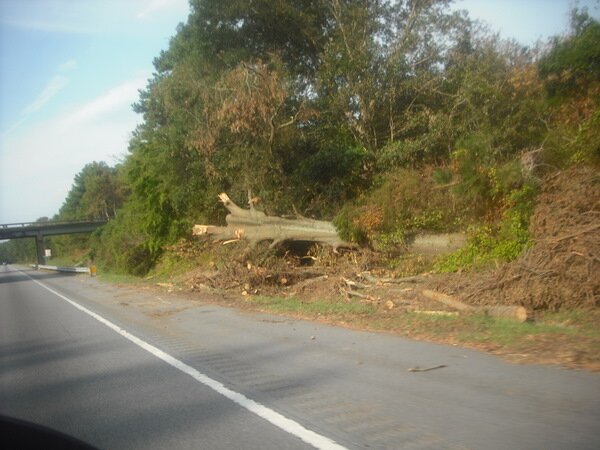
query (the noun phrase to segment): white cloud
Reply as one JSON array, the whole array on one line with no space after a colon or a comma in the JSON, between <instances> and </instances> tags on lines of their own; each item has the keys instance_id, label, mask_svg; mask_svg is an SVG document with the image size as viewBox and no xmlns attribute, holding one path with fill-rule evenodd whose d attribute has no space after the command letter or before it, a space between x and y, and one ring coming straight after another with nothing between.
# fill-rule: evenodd
<instances>
[{"instance_id":1,"label":"white cloud","mask_svg":"<svg viewBox=\"0 0 600 450\"><path fill-rule=\"evenodd\" d=\"M68 78L62 75L55 75L47 84L43 90L34 101L25 107L22 112L22 115L26 115L30 114L39 110L47 103L57 94L66 87L69 81Z\"/></svg>"},{"instance_id":2,"label":"white cloud","mask_svg":"<svg viewBox=\"0 0 600 450\"><path fill-rule=\"evenodd\" d=\"M59 71L62 72L66 72L71 71L77 68L77 61L73 59L71 59L59 65Z\"/></svg>"},{"instance_id":3,"label":"white cloud","mask_svg":"<svg viewBox=\"0 0 600 450\"><path fill-rule=\"evenodd\" d=\"M8 128L2 131L2 134L6 136L11 133L29 119L28 116L42 109L47 103L67 86L69 82L69 79L63 75L57 74L48 82L40 94L29 104L22 109L20 118ZM63 73L74 70L77 66L76 60L71 59L58 66L58 71Z\"/></svg>"},{"instance_id":4,"label":"white cloud","mask_svg":"<svg viewBox=\"0 0 600 450\"><path fill-rule=\"evenodd\" d=\"M145 78L139 76L114 87L104 94L68 114L40 123L24 126L9 135L0 136L0 223L31 221L43 216L51 216L57 213L72 185L74 176L87 164L93 161L104 161L113 165L127 153L128 142L132 132L142 119L131 110L131 103L137 99L137 90L144 86Z\"/></svg>"},{"instance_id":5,"label":"white cloud","mask_svg":"<svg viewBox=\"0 0 600 450\"><path fill-rule=\"evenodd\" d=\"M75 33L88 34L91 30L78 24L61 23L57 21L29 19L31 20L23 19L13 19L11 20L1 20L0 22L5 26L9 26L28 30L48 32Z\"/></svg>"},{"instance_id":6,"label":"white cloud","mask_svg":"<svg viewBox=\"0 0 600 450\"><path fill-rule=\"evenodd\" d=\"M107 92L84 105L65 117L60 122L61 128L68 129L83 122L90 122L110 115L118 111L130 110L132 104L137 100L139 95L138 91L145 86L146 78L140 76L125 82L112 88Z\"/></svg>"},{"instance_id":7,"label":"white cloud","mask_svg":"<svg viewBox=\"0 0 600 450\"><path fill-rule=\"evenodd\" d=\"M146 19L150 16L157 11L169 9L170 10L184 11L187 10L188 6L187 0L154 0L137 13L136 17L139 19Z\"/></svg>"},{"instance_id":8,"label":"white cloud","mask_svg":"<svg viewBox=\"0 0 600 450\"><path fill-rule=\"evenodd\" d=\"M0 133L0 137L2 137L7 136L24 123L27 119L27 117L23 116L18 121L14 123L8 128Z\"/></svg>"},{"instance_id":9,"label":"white cloud","mask_svg":"<svg viewBox=\"0 0 600 450\"><path fill-rule=\"evenodd\" d=\"M1 21L4 26L31 30L56 33L67 33L88 34L97 32L99 27L95 24L99 21L103 22L105 14L98 0L75 1L71 0L2 0L4 7ZM114 8L114 3L107 8ZM113 0L103 0L108 3Z\"/></svg>"},{"instance_id":10,"label":"white cloud","mask_svg":"<svg viewBox=\"0 0 600 450\"><path fill-rule=\"evenodd\" d=\"M140 20L155 19L153 23L172 23L176 17L174 25L184 18L189 8L188 0L37 0L0 0L0 26L56 33L80 34L85 35L128 35L132 33L139 34L144 25ZM142 25L141 29L135 25Z\"/></svg>"}]
</instances>

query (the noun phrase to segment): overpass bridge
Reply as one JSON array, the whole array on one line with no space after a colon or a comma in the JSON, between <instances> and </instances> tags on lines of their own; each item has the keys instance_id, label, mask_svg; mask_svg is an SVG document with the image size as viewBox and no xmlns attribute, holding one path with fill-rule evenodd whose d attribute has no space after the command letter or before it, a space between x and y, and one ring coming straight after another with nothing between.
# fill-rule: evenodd
<instances>
[{"instance_id":1,"label":"overpass bridge","mask_svg":"<svg viewBox=\"0 0 600 450\"><path fill-rule=\"evenodd\" d=\"M36 249L38 264L44 264L44 236L84 233L92 232L103 225L107 223L107 220L87 220L85 221L53 222L51 221L43 222L0 224L0 240L8 239L31 238L36 238Z\"/></svg>"}]
</instances>

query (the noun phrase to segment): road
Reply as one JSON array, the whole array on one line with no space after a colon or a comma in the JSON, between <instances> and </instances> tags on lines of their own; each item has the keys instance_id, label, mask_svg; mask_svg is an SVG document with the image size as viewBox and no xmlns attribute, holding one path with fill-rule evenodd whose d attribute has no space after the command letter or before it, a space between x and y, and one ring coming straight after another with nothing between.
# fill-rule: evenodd
<instances>
[{"instance_id":1,"label":"road","mask_svg":"<svg viewBox=\"0 0 600 450\"><path fill-rule=\"evenodd\" d=\"M228 448L261 449L316 448L469 449L600 449L600 375L552 367L512 365L489 355L456 347L417 342L389 335L361 332L264 314L250 314L171 294L107 285L87 276L45 273L5 266L0 268L0 414L47 426L99 448ZM409 368L445 366L425 372L412 372Z\"/></svg>"}]
</instances>

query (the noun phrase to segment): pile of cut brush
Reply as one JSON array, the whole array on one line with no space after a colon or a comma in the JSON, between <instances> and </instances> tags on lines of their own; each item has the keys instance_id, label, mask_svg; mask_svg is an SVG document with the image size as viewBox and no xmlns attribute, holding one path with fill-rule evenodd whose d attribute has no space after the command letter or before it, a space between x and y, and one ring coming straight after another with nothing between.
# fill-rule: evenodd
<instances>
[{"instance_id":1,"label":"pile of cut brush","mask_svg":"<svg viewBox=\"0 0 600 450\"><path fill-rule=\"evenodd\" d=\"M489 304L521 305L531 311L553 311L573 309L591 309L600 308L600 174L591 168L577 167L546 177L531 222L530 229L535 243L520 258L493 271L461 280L461 286L448 289L459 294L461 298L471 304Z\"/></svg>"}]
</instances>

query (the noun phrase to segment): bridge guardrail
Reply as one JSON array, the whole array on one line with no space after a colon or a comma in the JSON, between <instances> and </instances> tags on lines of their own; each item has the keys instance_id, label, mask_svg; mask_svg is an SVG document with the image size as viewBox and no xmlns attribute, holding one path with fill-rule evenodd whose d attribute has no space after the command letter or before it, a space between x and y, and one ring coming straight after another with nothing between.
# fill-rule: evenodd
<instances>
[{"instance_id":1,"label":"bridge guardrail","mask_svg":"<svg viewBox=\"0 0 600 450\"><path fill-rule=\"evenodd\" d=\"M0 229L6 229L31 227L46 226L52 226L69 225L76 224L93 223L104 224L108 222L108 219L95 218L93 219L84 219L65 221L58 221L36 222L22 222L12 223L0 224Z\"/></svg>"}]
</instances>

